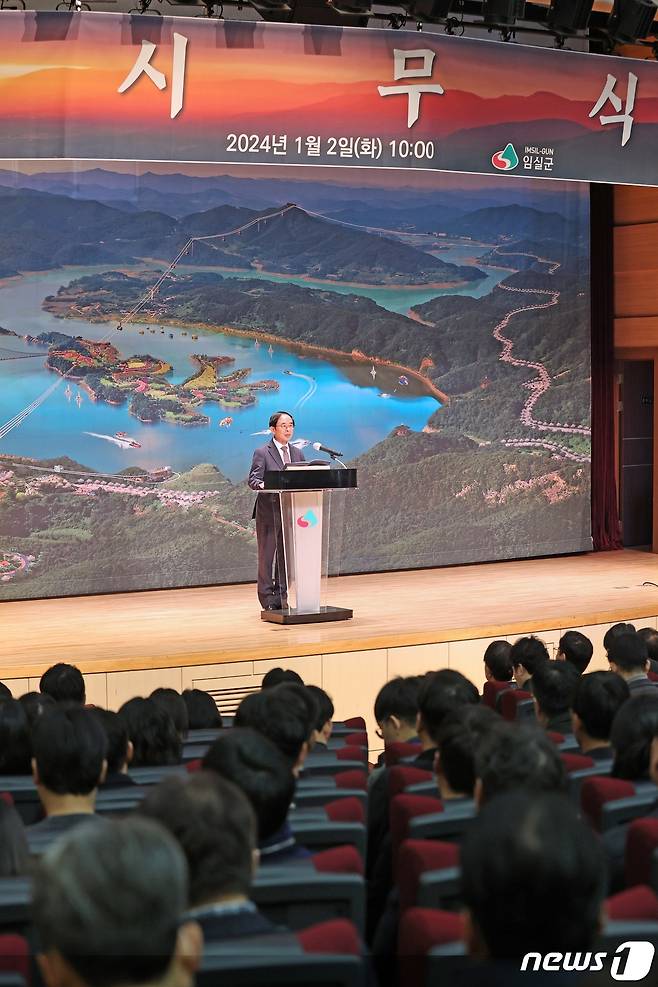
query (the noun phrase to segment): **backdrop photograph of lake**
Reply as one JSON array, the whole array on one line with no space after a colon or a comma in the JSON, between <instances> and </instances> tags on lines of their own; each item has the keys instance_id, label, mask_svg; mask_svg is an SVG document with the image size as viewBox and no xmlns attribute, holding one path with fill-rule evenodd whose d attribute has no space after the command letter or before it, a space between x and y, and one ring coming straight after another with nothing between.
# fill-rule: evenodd
<instances>
[{"instance_id":1,"label":"backdrop photograph of lake","mask_svg":"<svg viewBox=\"0 0 658 987\"><path fill-rule=\"evenodd\" d=\"M65 161L4 161L0 167L0 600L245 581L255 578L253 495L245 483L253 450L268 440L267 423L272 411L287 409L296 419L295 441L312 456L316 441L342 452L345 463L358 469L359 489L345 499L343 547L333 566L343 572L379 571L578 551L590 548L589 192L582 184L408 171Z\"/></svg>"}]
</instances>

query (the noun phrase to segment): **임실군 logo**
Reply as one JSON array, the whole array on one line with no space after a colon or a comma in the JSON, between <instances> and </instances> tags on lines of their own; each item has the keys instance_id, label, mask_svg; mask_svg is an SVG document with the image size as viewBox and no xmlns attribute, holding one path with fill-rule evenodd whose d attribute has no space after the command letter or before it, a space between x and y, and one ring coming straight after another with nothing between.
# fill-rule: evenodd
<instances>
[{"instance_id":1,"label":"\uc784\uc2e4\uad70 logo","mask_svg":"<svg viewBox=\"0 0 658 987\"><path fill-rule=\"evenodd\" d=\"M303 528L314 527L317 525L318 521L317 517L312 510L308 510L305 514L302 515L297 518L297 525Z\"/></svg>"},{"instance_id":2,"label":"\uc784\uc2e4\uad70 logo","mask_svg":"<svg viewBox=\"0 0 658 987\"><path fill-rule=\"evenodd\" d=\"M656 947L649 941L627 941L619 945L613 954L603 951L574 952L570 953L552 952L547 953L531 952L524 955L521 964L521 971L537 972L541 970L549 972L602 972L606 967L606 961L609 961L610 975L614 981L637 982L645 979L651 971Z\"/></svg>"},{"instance_id":3,"label":"\uc784\uc2e4\uad70 logo","mask_svg":"<svg viewBox=\"0 0 658 987\"><path fill-rule=\"evenodd\" d=\"M491 159L492 164L496 169L506 171L512 170L518 166L519 162L519 158L513 144L509 142L504 149L494 153Z\"/></svg>"}]
</instances>

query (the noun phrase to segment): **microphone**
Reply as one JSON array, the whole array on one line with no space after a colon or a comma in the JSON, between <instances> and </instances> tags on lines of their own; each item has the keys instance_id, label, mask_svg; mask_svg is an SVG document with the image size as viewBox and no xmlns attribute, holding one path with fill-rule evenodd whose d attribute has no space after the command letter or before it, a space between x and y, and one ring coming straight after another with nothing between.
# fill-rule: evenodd
<instances>
[{"instance_id":1,"label":"microphone","mask_svg":"<svg viewBox=\"0 0 658 987\"><path fill-rule=\"evenodd\" d=\"M342 452L338 452L327 447L318 442L313 442L312 447L317 451L323 452L334 458L340 458L343 454Z\"/></svg>"}]
</instances>

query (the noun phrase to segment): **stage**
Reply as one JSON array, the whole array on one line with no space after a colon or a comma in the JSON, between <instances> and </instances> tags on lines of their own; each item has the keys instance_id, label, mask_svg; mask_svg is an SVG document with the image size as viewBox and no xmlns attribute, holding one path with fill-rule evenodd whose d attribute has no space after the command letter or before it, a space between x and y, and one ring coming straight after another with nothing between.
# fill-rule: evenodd
<instances>
[{"instance_id":1,"label":"stage","mask_svg":"<svg viewBox=\"0 0 658 987\"><path fill-rule=\"evenodd\" d=\"M206 688L227 704L244 689L256 686L266 669L280 663L298 669L306 681L323 685L334 697L338 717L371 712L375 692L390 676L449 666L460 670L482 685L482 652L490 639L536 633L554 650L563 629L582 629L594 641L595 653L591 668L605 668L601 638L610 624L623 619L657 627L658 587L642 585L645 581L658 582L658 558L649 552L617 552L344 577L329 580L331 605L354 607L354 620L329 624L282 626L261 622L254 585L215 587L2 603L0 609L3 647L2 678L16 694L38 686L40 674L55 661L75 662L86 675L89 701L115 708L132 695L147 694L158 685Z\"/></svg>"}]
</instances>

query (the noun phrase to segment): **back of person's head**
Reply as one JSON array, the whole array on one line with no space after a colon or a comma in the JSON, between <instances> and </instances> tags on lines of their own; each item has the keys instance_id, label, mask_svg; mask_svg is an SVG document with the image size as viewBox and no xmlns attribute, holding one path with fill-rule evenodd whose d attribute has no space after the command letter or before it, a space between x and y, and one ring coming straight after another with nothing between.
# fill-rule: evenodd
<instances>
[{"instance_id":1,"label":"back of person's head","mask_svg":"<svg viewBox=\"0 0 658 987\"><path fill-rule=\"evenodd\" d=\"M484 654L485 671L487 669L495 681L506 682L510 681L513 675L513 669L510 657L511 645L508 641L502 640L493 640L487 647Z\"/></svg>"},{"instance_id":2,"label":"back of person's head","mask_svg":"<svg viewBox=\"0 0 658 987\"><path fill-rule=\"evenodd\" d=\"M55 700L48 694L33 691L22 695L19 700L25 711L30 726L31 728L41 715L55 704Z\"/></svg>"},{"instance_id":3,"label":"back of person's head","mask_svg":"<svg viewBox=\"0 0 658 987\"><path fill-rule=\"evenodd\" d=\"M107 749L107 741L104 731L91 711L80 707L65 709L55 707L38 720L32 732L33 752L39 784L49 791L59 795L88 795L97 787L104 769Z\"/></svg>"},{"instance_id":4,"label":"back of person's head","mask_svg":"<svg viewBox=\"0 0 658 987\"><path fill-rule=\"evenodd\" d=\"M187 689L182 692L182 697L187 707L189 730L218 729L222 727L222 717L212 696L200 689Z\"/></svg>"},{"instance_id":5,"label":"back of person's head","mask_svg":"<svg viewBox=\"0 0 658 987\"><path fill-rule=\"evenodd\" d=\"M443 777L453 792L461 795L472 796L476 780L475 767L475 759L479 745L485 736L500 722L500 718L490 707L482 705L469 705L446 714L437 735L437 749L436 772Z\"/></svg>"},{"instance_id":6,"label":"back of person's head","mask_svg":"<svg viewBox=\"0 0 658 987\"><path fill-rule=\"evenodd\" d=\"M86 699L84 679L78 668L66 663L58 663L51 667L41 676L39 689L43 693L49 695L57 702L64 701L72 701L83 705Z\"/></svg>"},{"instance_id":7,"label":"back of person's head","mask_svg":"<svg viewBox=\"0 0 658 987\"><path fill-rule=\"evenodd\" d=\"M22 820L15 808L0 800L0 878L27 875L29 870L29 853L25 831Z\"/></svg>"},{"instance_id":8,"label":"back of person's head","mask_svg":"<svg viewBox=\"0 0 658 987\"><path fill-rule=\"evenodd\" d=\"M654 661L658 660L658 630L650 627L638 629L637 634L645 642L647 649L648 657Z\"/></svg>"},{"instance_id":9,"label":"back of person's head","mask_svg":"<svg viewBox=\"0 0 658 987\"><path fill-rule=\"evenodd\" d=\"M262 690L272 688L285 682L290 683L295 683L301 685L305 685L302 678L296 671L289 669L284 669L280 667L276 667L271 669L264 675L261 686Z\"/></svg>"},{"instance_id":10,"label":"back of person's head","mask_svg":"<svg viewBox=\"0 0 658 987\"><path fill-rule=\"evenodd\" d=\"M533 694L540 712L548 718L554 717L566 712L570 709L574 694L579 678L579 673L571 663L554 660L539 663L533 675Z\"/></svg>"},{"instance_id":11,"label":"back of person's head","mask_svg":"<svg viewBox=\"0 0 658 987\"><path fill-rule=\"evenodd\" d=\"M0 681L0 701L3 699L10 699L13 697L10 688L4 683Z\"/></svg>"},{"instance_id":12,"label":"back of person's head","mask_svg":"<svg viewBox=\"0 0 658 987\"><path fill-rule=\"evenodd\" d=\"M422 681L422 676L407 676L390 679L378 692L374 705L374 714L376 722L382 726L389 718L394 717L409 727L415 727L418 710L418 698Z\"/></svg>"},{"instance_id":13,"label":"back of person's head","mask_svg":"<svg viewBox=\"0 0 658 987\"><path fill-rule=\"evenodd\" d=\"M451 711L470 704L475 705L479 703L479 693L474 684L459 672L449 669L443 669L425 676L420 689L418 698L419 726L435 744L444 717Z\"/></svg>"},{"instance_id":14,"label":"back of person's head","mask_svg":"<svg viewBox=\"0 0 658 987\"><path fill-rule=\"evenodd\" d=\"M518 788L535 792L566 792L566 773L557 748L544 731L535 725L518 725L514 723L501 722L484 737L476 752L476 774L477 778L476 793L479 803L483 804L504 793Z\"/></svg>"},{"instance_id":15,"label":"back of person's head","mask_svg":"<svg viewBox=\"0 0 658 987\"><path fill-rule=\"evenodd\" d=\"M568 631L559 639L559 653L563 655L565 660L573 665L580 674L584 673L589 664L593 654L593 646L591 641L585 635L578 631Z\"/></svg>"},{"instance_id":16,"label":"back of person's head","mask_svg":"<svg viewBox=\"0 0 658 987\"><path fill-rule=\"evenodd\" d=\"M549 660L549 654L545 644L540 639L533 635L522 637L515 641L511 648L510 655L511 662L514 667L522 666L530 676L534 676L535 671L540 664Z\"/></svg>"},{"instance_id":17,"label":"back of person's head","mask_svg":"<svg viewBox=\"0 0 658 987\"><path fill-rule=\"evenodd\" d=\"M161 823L178 841L187 860L189 876L189 902L192 907L230 897L248 896L251 884L256 842L256 822L254 812L247 798L237 786L209 769L187 778L171 777L150 789L138 808L141 813Z\"/></svg>"},{"instance_id":18,"label":"back of person's head","mask_svg":"<svg viewBox=\"0 0 658 987\"><path fill-rule=\"evenodd\" d=\"M314 725L315 732L321 733L331 723L335 713L333 702L331 698L326 691L319 687L314 685L304 686L316 702L318 713Z\"/></svg>"},{"instance_id":19,"label":"back of person's head","mask_svg":"<svg viewBox=\"0 0 658 987\"><path fill-rule=\"evenodd\" d=\"M608 652L610 651L610 647L615 638L625 635L637 633L634 624L620 622L611 626L605 634L603 639L604 649Z\"/></svg>"},{"instance_id":20,"label":"back of person's head","mask_svg":"<svg viewBox=\"0 0 658 987\"><path fill-rule=\"evenodd\" d=\"M308 744L315 716L311 716L310 708L305 699L293 691L305 687L285 684L250 694L242 700L234 718L234 726L239 727L251 727L270 739L287 758L292 768L303 755L304 745Z\"/></svg>"},{"instance_id":21,"label":"back of person's head","mask_svg":"<svg viewBox=\"0 0 658 987\"><path fill-rule=\"evenodd\" d=\"M471 953L483 952L491 959L519 959L530 952L586 950L591 947L600 928L602 902L605 894L605 865L601 848L566 796L552 793L517 792L498 797L482 809L465 836L461 848L462 890L465 905L468 911L467 936Z\"/></svg>"},{"instance_id":22,"label":"back of person's head","mask_svg":"<svg viewBox=\"0 0 658 987\"><path fill-rule=\"evenodd\" d=\"M180 846L163 827L148 819L133 817L118 821L97 821L94 825L83 824L58 839L39 861L34 878L32 913L41 948L40 967L47 987L76 983L91 987L117 987L121 985L155 985L166 982L169 987L190 987L201 943L199 926L179 923L187 904L188 888L186 865Z\"/></svg>"},{"instance_id":23,"label":"back of person's head","mask_svg":"<svg viewBox=\"0 0 658 987\"><path fill-rule=\"evenodd\" d=\"M135 697L123 704L119 712L126 725L129 739L133 746L133 755L132 766L137 767L175 765L181 762L181 740L171 716L153 700Z\"/></svg>"},{"instance_id":24,"label":"back of person's head","mask_svg":"<svg viewBox=\"0 0 658 987\"><path fill-rule=\"evenodd\" d=\"M640 780L648 777L652 741L658 730L658 695L647 691L636 695L626 701L620 708L613 721L610 737L610 742L614 752L613 768L611 774L615 777L628 780Z\"/></svg>"},{"instance_id":25,"label":"back of person's head","mask_svg":"<svg viewBox=\"0 0 658 987\"><path fill-rule=\"evenodd\" d=\"M612 672L598 671L583 675L577 683L572 702L572 711L579 718L582 728L590 738L609 740L613 722L618 711L630 696L630 690L624 679Z\"/></svg>"},{"instance_id":26,"label":"back of person's head","mask_svg":"<svg viewBox=\"0 0 658 987\"><path fill-rule=\"evenodd\" d=\"M610 664L616 666L616 670L627 675L640 674L646 671L648 652L646 643L637 633L617 635L611 642L608 651L608 657Z\"/></svg>"},{"instance_id":27,"label":"back of person's head","mask_svg":"<svg viewBox=\"0 0 658 987\"><path fill-rule=\"evenodd\" d=\"M19 701L11 698L0 701L0 775L29 775L31 771L32 748L29 722L23 706Z\"/></svg>"},{"instance_id":28,"label":"back of person's head","mask_svg":"<svg viewBox=\"0 0 658 987\"><path fill-rule=\"evenodd\" d=\"M168 688L160 687L152 692L150 698L152 700L169 714L175 725L177 732L181 738L184 738L189 728L189 719L187 706L181 694L172 688Z\"/></svg>"},{"instance_id":29,"label":"back of person's head","mask_svg":"<svg viewBox=\"0 0 658 987\"><path fill-rule=\"evenodd\" d=\"M104 731L107 741L107 753L106 757L108 773L120 773L132 758L132 745L129 740L127 727L124 719L116 712L94 707L90 711Z\"/></svg>"},{"instance_id":30,"label":"back of person's head","mask_svg":"<svg viewBox=\"0 0 658 987\"><path fill-rule=\"evenodd\" d=\"M232 782L244 792L256 815L259 842L266 840L280 830L286 819L295 792L295 780L290 768L290 763L272 741L253 728L235 727L217 737L203 759L203 768L213 771Z\"/></svg>"}]
</instances>

